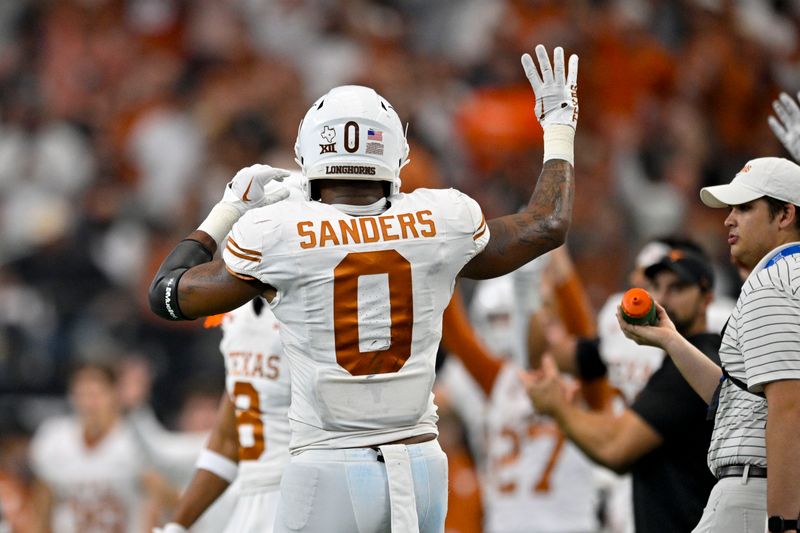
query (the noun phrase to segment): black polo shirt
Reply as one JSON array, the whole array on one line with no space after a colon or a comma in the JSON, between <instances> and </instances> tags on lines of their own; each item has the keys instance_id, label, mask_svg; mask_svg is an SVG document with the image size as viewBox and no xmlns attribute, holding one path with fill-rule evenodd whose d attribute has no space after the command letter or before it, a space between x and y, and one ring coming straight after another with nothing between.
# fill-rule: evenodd
<instances>
[{"instance_id":1,"label":"black polo shirt","mask_svg":"<svg viewBox=\"0 0 800 533\"><path fill-rule=\"evenodd\" d=\"M637 532L663 533L690 532L699 521L711 490L716 481L708 468L706 459L714 422L706 420L707 405L684 379L668 355L660 367L651 377L630 408L642 418L663 438L663 444L634 463L631 468L633 483L633 505ZM720 364L718 353L721 337L715 334L698 334L687 339L715 363Z\"/></svg>"}]
</instances>

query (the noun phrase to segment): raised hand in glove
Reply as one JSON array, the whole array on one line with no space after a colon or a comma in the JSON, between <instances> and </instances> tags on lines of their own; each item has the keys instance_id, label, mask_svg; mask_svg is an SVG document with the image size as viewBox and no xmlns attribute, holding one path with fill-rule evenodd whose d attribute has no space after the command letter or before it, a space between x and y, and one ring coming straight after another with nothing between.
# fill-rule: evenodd
<instances>
[{"instance_id":1,"label":"raised hand in glove","mask_svg":"<svg viewBox=\"0 0 800 533\"><path fill-rule=\"evenodd\" d=\"M249 210L271 204L287 198L290 194L290 190L279 182L290 175L289 171L260 164L255 164L238 171L234 177L227 185L222 199L212 210L198 229L208 234L218 245L225 237L235 222Z\"/></svg>"},{"instance_id":2,"label":"raised hand in glove","mask_svg":"<svg viewBox=\"0 0 800 533\"><path fill-rule=\"evenodd\" d=\"M768 122L773 132L793 158L800 163L800 108L796 102L786 93L781 93L778 99L773 102L773 107L778 119L772 116L768 117ZM800 98L800 92L797 97Z\"/></svg>"},{"instance_id":3,"label":"raised hand in glove","mask_svg":"<svg viewBox=\"0 0 800 533\"><path fill-rule=\"evenodd\" d=\"M289 171L262 164L255 164L239 170L231 181L227 185L221 202L231 203L242 215L248 210L278 202L289 196L289 189L278 183L290 175Z\"/></svg>"},{"instance_id":4,"label":"raised hand in glove","mask_svg":"<svg viewBox=\"0 0 800 533\"><path fill-rule=\"evenodd\" d=\"M554 67L552 67L546 50L543 45L537 45L535 51L539 63L540 75L533 60L529 54L524 54L521 59L524 70L536 96L535 113L543 129L555 124L571 126L574 130L577 126L578 114L577 82L578 62L578 55L572 54L569 59L568 70L565 77L564 58L564 50L560 47L556 47L554 51Z\"/></svg>"}]
</instances>

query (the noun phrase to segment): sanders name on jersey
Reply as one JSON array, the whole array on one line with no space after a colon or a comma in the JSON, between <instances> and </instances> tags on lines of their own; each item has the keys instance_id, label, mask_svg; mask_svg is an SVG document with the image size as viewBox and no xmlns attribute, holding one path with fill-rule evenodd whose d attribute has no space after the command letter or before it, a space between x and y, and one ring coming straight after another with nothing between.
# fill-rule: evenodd
<instances>
[{"instance_id":1,"label":"sanders name on jersey","mask_svg":"<svg viewBox=\"0 0 800 533\"><path fill-rule=\"evenodd\" d=\"M300 246L304 249L319 247L369 243L416 238L430 238L436 236L437 233L431 210L422 210L414 213L405 213L372 217L368 216L348 219L311 221L302 221L297 223L297 233L301 237Z\"/></svg>"}]
</instances>

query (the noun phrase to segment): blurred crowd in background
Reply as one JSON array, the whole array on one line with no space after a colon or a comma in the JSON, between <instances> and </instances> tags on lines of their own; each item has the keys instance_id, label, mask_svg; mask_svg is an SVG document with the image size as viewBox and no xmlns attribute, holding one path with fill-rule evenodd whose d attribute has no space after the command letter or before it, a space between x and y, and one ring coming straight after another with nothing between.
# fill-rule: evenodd
<instances>
[{"instance_id":1,"label":"blurred crowd in background","mask_svg":"<svg viewBox=\"0 0 800 533\"><path fill-rule=\"evenodd\" d=\"M577 194L568 247L595 306L622 286L638 246L655 235L683 233L700 242L717 263L723 294L737 294L736 270L729 264L722 213L703 207L697 198L700 187L729 181L750 157L787 156L766 125L771 102L781 89L793 94L800 86L800 1L791 0L16 0L0 2L0 437L31 433L44 417L63 408L67 370L78 359L144 360L154 380L151 400L162 420L176 428L189 391L222 392L224 372L217 331L203 330L201 322L168 324L147 310L146 287L168 247L196 227L239 168L258 162L292 169L297 125L311 102L333 86L352 83L372 86L392 103L408 127L412 163L402 173L406 185L453 186L476 198L489 218L515 211L530 195L542 164L541 130L533 115L534 96L519 63L520 55L540 43L579 55L580 118L576 143Z\"/></svg>"}]
</instances>

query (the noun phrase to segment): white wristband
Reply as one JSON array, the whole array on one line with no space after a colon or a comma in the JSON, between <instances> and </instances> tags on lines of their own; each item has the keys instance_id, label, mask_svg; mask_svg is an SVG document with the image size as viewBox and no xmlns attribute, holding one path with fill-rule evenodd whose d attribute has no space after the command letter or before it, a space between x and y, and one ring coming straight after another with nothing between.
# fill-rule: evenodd
<instances>
[{"instance_id":1,"label":"white wristband","mask_svg":"<svg viewBox=\"0 0 800 533\"><path fill-rule=\"evenodd\" d=\"M195 465L197 469L203 469L210 472L231 483L234 481L238 473L238 464L230 459L214 451L204 448L200 454Z\"/></svg>"},{"instance_id":2,"label":"white wristband","mask_svg":"<svg viewBox=\"0 0 800 533\"><path fill-rule=\"evenodd\" d=\"M572 126L560 124L553 124L544 129L544 162L553 159L560 159L565 160L574 165L574 140L575 130Z\"/></svg>"},{"instance_id":3,"label":"white wristband","mask_svg":"<svg viewBox=\"0 0 800 533\"><path fill-rule=\"evenodd\" d=\"M232 227L241 216L240 211L233 205L229 202L218 202L211 210L209 214L197 229L203 231L210 235L218 245L220 244L230 231Z\"/></svg>"},{"instance_id":4,"label":"white wristband","mask_svg":"<svg viewBox=\"0 0 800 533\"><path fill-rule=\"evenodd\" d=\"M151 533L188 533L187 529L181 525L174 522L167 523L163 528L154 528Z\"/></svg>"}]
</instances>

